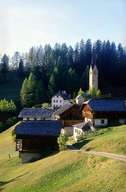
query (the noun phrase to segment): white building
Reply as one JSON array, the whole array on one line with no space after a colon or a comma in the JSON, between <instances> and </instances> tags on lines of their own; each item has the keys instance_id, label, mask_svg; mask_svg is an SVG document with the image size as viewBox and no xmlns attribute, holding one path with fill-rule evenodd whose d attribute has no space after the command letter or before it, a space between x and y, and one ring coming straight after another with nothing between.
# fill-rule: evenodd
<instances>
[{"instance_id":1,"label":"white building","mask_svg":"<svg viewBox=\"0 0 126 192\"><path fill-rule=\"evenodd\" d=\"M63 91L59 92L55 95L52 97L51 102L51 107L54 109L59 108L63 106L68 103L70 103L69 98L70 100L70 96L65 92L67 91Z\"/></svg>"},{"instance_id":2,"label":"white building","mask_svg":"<svg viewBox=\"0 0 126 192\"><path fill-rule=\"evenodd\" d=\"M73 137L75 141L79 140L80 139L87 133L93 131L95 131L95 129L89 122L87 123L83 122L78 124L73 125Z\"/></svg>"},{"instance_id":3,"label":"white building","mask_svg":"<svg viewBox=\"0 0 126 192\"><path fill-rule=\"evenodd\" d=\"M75 98L76 104L81 105L84 101L85 100L83 96L81 95L79 95Z\"/></svg>"}]
</instances>

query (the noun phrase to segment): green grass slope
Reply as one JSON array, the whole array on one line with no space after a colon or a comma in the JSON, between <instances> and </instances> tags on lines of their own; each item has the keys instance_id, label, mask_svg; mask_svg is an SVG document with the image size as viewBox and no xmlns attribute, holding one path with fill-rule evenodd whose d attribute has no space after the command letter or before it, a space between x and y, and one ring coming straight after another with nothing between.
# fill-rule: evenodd
<instances>
[{"instance_id":1,"label":"green grass slope","mask_svg":"<svg viewBox=\"0 0 126 192\"><path fill-rule=\"evenodd\" d=\"M102 151L114 153L121 154L126 154L126 125L122 125L122 126L111 127L107 129L103 129L99 130L96 134L96 136L90 136L86 139L90 141L90 142L83 146L84 149L89 150Z\"/></svg>"},{"instance_id":2,"label":"green grass slope","mask_svg":"<svg viewBox=\"0 0 126 192\"><path fill-rule=\"evenodd\" d=\"M126 192L126 184L125 180L126 176L126 164L122 162L114 160L101 157L97 157L90 155L86 155L79 152L75 152L69 151L61 152L51 156L35 162L26 164L21 164L18 157L18 153L15 153L15 147L14 142L11 136L12 128L5 132L0 134L0 191L11 192L70 192L68 191L75 192ZM119 127L120 131L126 128L122 126L123 127ZM7 157L9 152L11 154L11 158ZM95 138L101 137L101 134ZM94 141L91 141L87 144L89 144ZM114 128L113 131L114 134Z\"/></svg>"}]
</instances>

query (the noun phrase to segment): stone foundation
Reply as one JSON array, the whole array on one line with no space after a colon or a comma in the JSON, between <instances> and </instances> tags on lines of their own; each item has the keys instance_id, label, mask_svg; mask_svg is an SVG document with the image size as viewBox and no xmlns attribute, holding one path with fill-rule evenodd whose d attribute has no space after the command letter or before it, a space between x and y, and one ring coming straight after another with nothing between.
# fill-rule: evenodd
<instances>
[{"instance_id":1,"label":"stone foundation","mask_svg":"<svg viewBox=\"0 0 126 192\"><path fill-rule=\"evenodd\" d=\"M22 163L26 163L31 162L37 160L39 160L42 156L42 154L38 153L32 153L28 152L30 153L26 152L19 152L19 157L21 158L22 162Z\"/></svg>"}]
</instances>

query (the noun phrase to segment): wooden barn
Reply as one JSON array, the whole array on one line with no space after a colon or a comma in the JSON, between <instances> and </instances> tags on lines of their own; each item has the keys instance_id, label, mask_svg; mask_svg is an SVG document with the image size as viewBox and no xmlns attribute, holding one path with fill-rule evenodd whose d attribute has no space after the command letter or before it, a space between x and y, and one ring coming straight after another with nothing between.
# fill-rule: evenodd
<instances>
[{"instance_id":1,"label":"wooden barn","mask_svg":"<svg viewBox=\"0 0 126 192\"><path fill-rule=\"evenodd\" d=\"M16 126L15 130L16 138L16 150L19 151L20 156L22 160L22 162L28 162L34 159L39 159L42 155L44 150L53 150L58 149L58 146L57 139L60 134L62 128L62 124L60 121L52 120L46 120L42 121L25 121Z\"/></svg>"},{"instance_id":2,"label":"wooden barn","mask_svg":"<svg viewBox=\"0 0 126 192\"><path fill-rule=\"evenodd\" d=\"M83 103L82 110L82 115L86 123L87 122L91 122L94 127L104 127L109 125L120 124L126 123L126 101L122 99L104 99L100 98L98 99L92 99L88 101Z\"/></svg>"},{"instance_id":3,"label":"wooden barn","mask_svg":"<svg viewBox=\"0 0 126 192\"><path fill-rule=\"evenodd\" d=\"M53 117L54 119L59 120L62 122L65 132L70 136L71 135L73 135L73 129L72 125L79 123L83 121L82 116L81 110L79 105L70 103L68 104L67 104L62 107L53 113Z\"/></svg>"}]
</instances>

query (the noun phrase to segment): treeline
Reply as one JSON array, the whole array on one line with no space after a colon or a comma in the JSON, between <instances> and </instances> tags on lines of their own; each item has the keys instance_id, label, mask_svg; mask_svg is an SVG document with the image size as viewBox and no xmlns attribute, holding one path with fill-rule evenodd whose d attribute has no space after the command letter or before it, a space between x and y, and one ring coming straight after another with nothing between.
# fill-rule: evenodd
<instances>
[{"instance_id":1,"label":"treeline","mask_svg":"<svg viewBox=\"0 0 126 192\"><path fill-rule=\"evenodd\" d=\"M8 128L17 122L17 116L16 118L17 113L16 111L16 107L15 103L11 100L9 101L5 99L1 100L0 101L0 132L1 132Z\"/></svg>"},{"instance_id":2,"label":"treeline","mask_svg":"<svg viewBox=\"0 0 126 192\"><path fill-rule=\"evenodd\" d=\"M25 82L23 84L23 91L20 93L24 95L24 99L28 92L30 97L25 99L30 100L32 96L36 101L37 103L46 101L55 93L60 90L65 90L73 96L78 92L79 88L86 90L88 89L88 75L89 67L91 63L97 65L99 72L99 88L102 93L111 93L113 87L122 87L126 86L126 52L120 43L117 47L114 42L97 40L93 45L89 38L86 42L82 39L79 43L76 43L75 47L65 45L65 43L61 45L57 43L53 48L49 45L47 45L43 48L42 46L37 47L33 47L28 51L30 52L25 54L25 59L21 58L18 64L18 68L13 70L16 70L19 78L25 78ZM0 67L1 81L6 80L7 78L8 65L9 63L5 54Z\"/></svg>"}]
</instances>

